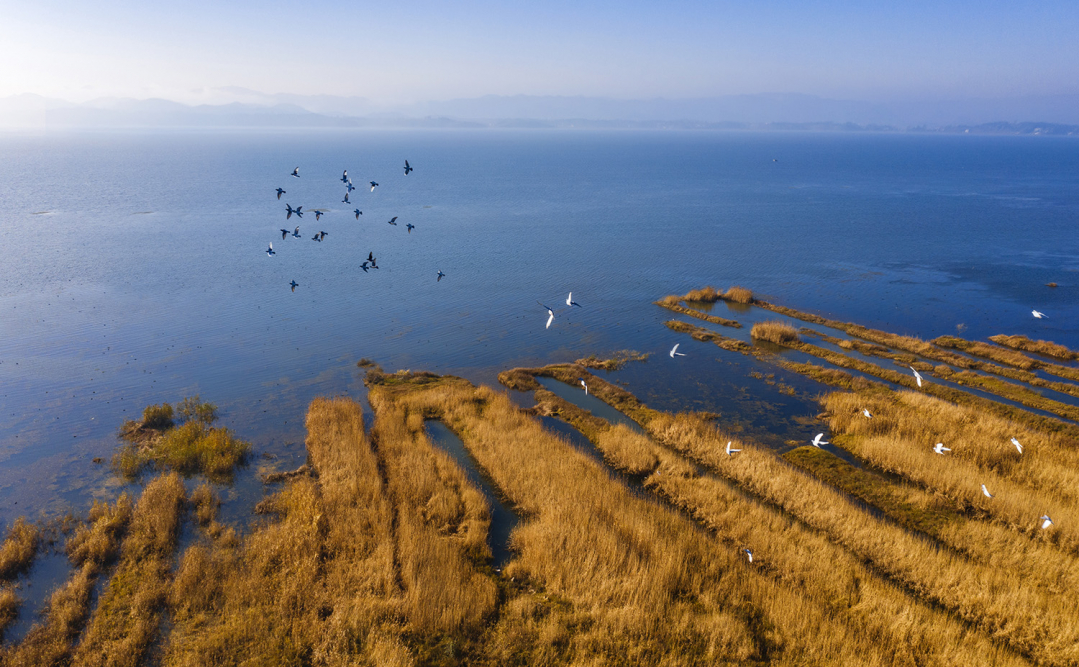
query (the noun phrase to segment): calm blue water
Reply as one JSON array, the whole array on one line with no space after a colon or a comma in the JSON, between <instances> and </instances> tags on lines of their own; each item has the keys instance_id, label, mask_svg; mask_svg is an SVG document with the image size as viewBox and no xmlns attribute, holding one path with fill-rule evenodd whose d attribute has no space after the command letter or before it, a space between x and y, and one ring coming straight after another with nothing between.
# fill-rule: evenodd
<instances>
[{"instance_id":1,"label":"calm blue water","mask_svg":"<svg viewBox=\"0 0 1079 667\"><path fill-rule=\"evenodd\" d=\"M3 279L0 283L0 520L87 508L90 496L111 496L119 486L92 457L111 455L118 425L146 405L197 393L221 406L223 422L277 460L253 459L251 475L261 467L289 468L302 461L304 407L315 394L364 394L357 359L370 356L388 369L428 369L493 384L498 370L629 348L658 353L613 375L656 407L714 409L749 430L765 432L775 422L775 439L812 437L813 385L781 375L798 393L791 397L746 374L774 369L669 332L661 323L671 316L650 301L705 284L742 284L780 303L894 331L933 338L965 325L968 338L1015 332L1079 347L1079 143L1071 139L817 134L437 131L332 133L115 133L0 136L0 224ZM562 312L549 331L537 301L560 307L570 289L585 308ZM285 222L285 203L329 210L320 223L310 214ZM346 167L358 187L346 206L339 177ZM364 274L358 264L373 250L382 269ZM678 341L688 356L673 364L665 352ZM282 240L279 229L297 224L303 238ZM1050 314L1048 321L1030 318L1032 307ZM406 177L401 168L406 157L417 171ZM329 233L321 244L309 239L319 229ZM263 253L272 240L277 256Z\"/></svg>"}]
</instances>

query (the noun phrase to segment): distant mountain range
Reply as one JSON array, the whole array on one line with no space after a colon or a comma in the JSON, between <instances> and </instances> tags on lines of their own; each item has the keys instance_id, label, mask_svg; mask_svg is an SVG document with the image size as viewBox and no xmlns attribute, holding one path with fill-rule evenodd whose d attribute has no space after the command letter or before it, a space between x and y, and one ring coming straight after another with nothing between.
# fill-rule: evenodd
<instances>
[{"instance_id":1,"label":"distant mountain range","mask_svg":"<svg viewBox=\"0 0 1079 667\"><path fill-rule=\"evenodd\" d=\"M740 95L693 99L622 100L594 97L530 96L489 96L389 106L358 97L266 94L241 88L221 88L212 92L224 103L192 105L160 99L102 98L79 104L27 94L0 99L0 127L77 128L148 127L430 127L712 129L851 131L907 131L971 133L1079 135L1079 95L889 104L830 99L798 94Z\"/></svg>"}]
</instances>

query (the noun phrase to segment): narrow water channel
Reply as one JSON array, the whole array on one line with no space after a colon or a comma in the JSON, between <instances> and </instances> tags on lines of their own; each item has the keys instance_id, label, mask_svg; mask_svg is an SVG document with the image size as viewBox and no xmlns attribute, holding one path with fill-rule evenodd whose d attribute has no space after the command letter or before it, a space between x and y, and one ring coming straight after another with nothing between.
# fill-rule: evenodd
<instances>
[{"instance_id":1,"label":"narrow water channel","mask_svg":"<svg viewBox=\"0 0 1079 667\"><path fill-rule=\"evenodd\" d=\"M438 420L426 420L425 425L425 432L434 444L447 452L465 472L469 480L479 489L486 499L490 515L490 527L488 533L488 545L492 553L493 564L498 567L504 567L514 555L509 546L511 531L519 524L520 517L501 501L491 480L483 473L458 436L442 422Z\"/></svg>"}]
</instances>

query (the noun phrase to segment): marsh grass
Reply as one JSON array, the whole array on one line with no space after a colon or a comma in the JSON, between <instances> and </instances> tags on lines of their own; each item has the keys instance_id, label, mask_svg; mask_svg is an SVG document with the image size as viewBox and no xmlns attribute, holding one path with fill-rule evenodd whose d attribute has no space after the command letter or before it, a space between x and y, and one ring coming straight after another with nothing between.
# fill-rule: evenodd
<instances>
[{"instance_id":1,"label":"marsh grass","mask_svg":"<svg viewBox=\"0 0 1079 667\"><path fill-rule=\"evenodd\" d=\"M143 422L126 422L120 432L120 438L125 441L116 451L112 460L113 469L125 478L134 479L149 465L187 475L200 473L216 480L228 480L236 466L244 462L250 449L250 443L238 439L229 429L210 426L217 418L217 408L213 404L201 402L198 396L183 399L178 410L183 423L175 425L173 408L168 403L145 408Z\"/></svg>"},{"instance_id":2,"label":"marsh grass","mask_svg":"<svg viewBox=\"0 0 1079 667\"><path fill-rule=\"evenodd\" d=\"M41 532L40 528L26 521L24 517L19 517L13 522L0 548L0 581L12 579L29 569L36 555L41 542Z\"/></svg>"},{"instance_id":3,"label":"marsh grass","mask_svg":"<svg viewBox=\"0 0 1079 667\"><path fill-rule=\"evenodd\" d=\"M421 635L458 634L475 635L487 617L494 611L497 598L497 586L478 569L492 557L486 539L490 520L485 500L447 453L433 446L424 431L425 410L412 408L397 401L400 385L390 386L373 384L368 396L376 416L372 434L396 509L397 558L404 590L404 601L411 632Z\"/></svg>"},{"instance_id":4,"label":"marsh grass","mask_svg":"<svg viewBox=\"0 0 1079 667\"><path fill-rule=\"evenodd\" d=\"M957 405L913 392L900 392L893 397L831 393L824 402L833 432L850 436L840 442L846 448L883 469L895 472L947 497L960 507L976 509L1011 529L1041 541L1047 541L1067 551L1079 554L1079 532L1075 531L1079 513L1079 475L1074 448L1058 436L1046 434L972 408ZM1045 512L1062 517L1050 535L1038 528L1037 517ZM944 442L953 451L945 458L930 451L935 442ZM1021 456L1009 442L1015 436L1026 445ZM874 413L874 420L859 419L860 405ZM991 500L984 497L979 485L983 483L997 496Z\"/></svg>"},{"instance_id":5,"label":"marsh grass","mask_svg":"<svg viewBox=\"0 0 1079 667\"><path fill-rule=\"evenodd\" d=\"M69 663L72 646L82 629L90 613L92 590L98 578L115 559L132 513L132 504L127 494L123 494L111 505L95 500L87 524L79 525L68 541L65 549L75 569L67 581L50 595L43 621L36 623L17 646L8 647L3 654L3 663L15 667L40 667L65 665Z\"/></svg>"},{"instance_id":6,"label":"marsh grass","mask_svg":"<svg viewBox=\"0 0 1079 667\"><path fill-rule=\"evenodd\" d=\"M526 580L529 589L507 600L487 646L498 647L497 657L517 665L572 659L573 664L709 664L752 660L822 664L885 664L881 646L855 644L856 631L819 613L814 603L747 566L735 549L716 549L714 543L676 512L635 497L591 460L514 408L506 396L460 382L409 394L400 400L437 415L460 434L466 446L503 492L531 519L518 527L512 538L517 556L502 574L516 581ZM530 617L546 619L541 627Z\"/></svg>"},{"instance_id":7,"label":"marsh grass","mask_svg":"<svg viewBox=\"0 0 1079 667\"><path fill-rule=\"evenodd\" d=\"M787 322L775 320L755 323L751 330L751 337L755 339L767 341L777 345L786 346L796 343L800 340L797 330Z\"/></svg>"},{"instance_id":8,"label":"marsh grass","mask_svg":"<svg viewBox=\"0 0 1079 667\"><path fill-rule=\"evenodd\" d=\"M174 423L174 410L171 404L167 403L151 405L144 408L142 419L142 424L145 428L155 430L163 430L172 427Z\"/></svg>"},{"instance_id":9,"label":"marsh grass","mask_svg":"<svg viewBox=\"0 0 1079 667\"><path fill-rule=\"evenodd\" d=\"M634 400L623 397L618 400L655 440L696 460L756 498L776 506L823 534L912 594L929 603L940 605L951 613L1041 663L1066 665L1079 659L1079 625L1074 622L1079 613L1075 601L1062 594L1060 587L1027 585L1029 572L999 567L998 562L1018 562L1017 554L1032 553L1029 540L1012 533L1007 558L983 563L946 550L892 522L875 516L826 484L777 460L771 453L721 431L702 416L686 413L671 415L653 411ZM970 540L987 558L994 550L988 543L996 539L995 550L1001 550L1009 541L1008 535L978 522L966 522L973 530L956 533L952 538ZM592 378L590 385L595 396L607 401L605 394L627 394L616 386L607 390L600 378ZM728 439L745 450L732 460L724 451ZM546 374L565 374L564 366L538 369Z\"/></svg>"},{"instance_id":10,"label":"marsh grass","mask_svg":"<svg viewBox=\"0 0 1079 667\"><path fill-rule=\"evenodd\" d=\"M364 431L361 407L351 399L317 399L312 402L307 413L307 450L315 475L292 478L265 503L273 518L261 524L241 540L226 529L208 545L196 545L186 550L168 595L173 624L164 652L163 665L237 664L270 665L311 664L317 655L318 664L380 664L370 656L378 656L391 664L411 664L411 653L402 642L402 599L395 562L394 513L376 456Z\"/></svg>"},{"instance_id":11,"label":"marsh grass","mask_svg":"<svg viewBox=\"0 0 1079 667\"><path fill-rule=\"evenodd\" d=\"M738 286L731 286L721 298L735 303L746 304L750 304L757 303L751 290Z\"/></svg>"},{"instance_id":12,"label":"marsh grass","mask_svg":"<svg viewBox=\"0 0 1079 667\"><path fill-rule=\"evenodd\" d=\"M536 394L543 411L568 421L584 433L617 469L631 474L635 460L654 460L659 463L644 484L648 489L683 510L714 532L726 549L735 550L747 545L753 549L756 571L798 591L804 591L820 609L814 613L817 618L832 617L855 628L860 642L890 647L889 662L900 664L1000 664L1019 662L944 613L918 602L862 564L860 557L829 541L825 536L767 505L760 503L717 477L697 474L697 465L631 429L615 427L549 392L541 391ZM901 626L891 622L898 614L907 620ZM622 443L613 443L616 436L625 438ZM865 665L865 657L854 661Z\"/></svg>"},{"instance_id":13,"label":"marsh grass","mask_svg":"<svg viewBox=\"0 0 1079 667\"><path fill-rule=\"evenodd\" d=\"M1079 359L1079 353L1059 344L1050 341L1034 340L1022 335L1001 335L990 336L989 340L1005 347L1069 361Z\"/></svg>"},{"instance_id":14,"label":"marsh grass","mask_svg":"<svg viewBox=\"0 0 1079 667\"><path fill-rule=\"evenodd\" d=\"M670 295L654 303L674 312L675 312L713 323L734 328L741 328L742 324L737 321L705 313L699 310L682 305L682 298L675 295Z\"/></svg>"},{"instance_id":15,"label":"marsh grass","mask_svg":"<svg viewBox=\"0 0 1079 667\"><path fill-rule=\"evenodd\" d=\"M104 665L135 666L141 663L158 630L162 605L167 597L171 555L174 549L185 497L184 487L178 475L174 473L153 479L147 485L131 516L129 532L121 547L121 560L106 587L73 656L73 665Z\"/></svg>"}]
</instances>

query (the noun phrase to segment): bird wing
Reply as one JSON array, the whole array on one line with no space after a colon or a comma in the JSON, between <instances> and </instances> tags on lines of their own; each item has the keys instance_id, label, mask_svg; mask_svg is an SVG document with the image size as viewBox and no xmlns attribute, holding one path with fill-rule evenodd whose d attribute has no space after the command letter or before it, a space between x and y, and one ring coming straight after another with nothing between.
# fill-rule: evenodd
<instances>
[{"instance_id":1,"label":"bird wing","mask_svg":"<svg viewBox=\"0 0 1079 667\"><path fill-rule=\"evenodd\" d=\"M545 328L549 328L554 319L554 315L553 312L551 312L547 321L546 324Z\"/></svg>"}]
</instances>

